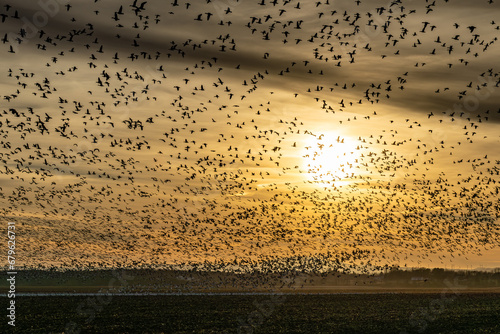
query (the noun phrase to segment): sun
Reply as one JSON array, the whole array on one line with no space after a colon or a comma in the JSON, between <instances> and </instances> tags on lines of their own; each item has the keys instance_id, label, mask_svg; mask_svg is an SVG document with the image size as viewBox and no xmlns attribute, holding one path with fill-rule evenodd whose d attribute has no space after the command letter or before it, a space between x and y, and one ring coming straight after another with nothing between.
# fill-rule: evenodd
<instances>
[{"instance_id":1,"label":"sun","mask_svg":"<svg viewBox=\"0 0 500 334\"><path fill-rule=\"evenodd\" d=\"M315 181L323 183L330 183L335 181L339 181L354 177L356 168L360 154L360 150L359 146L352 137L348 137L334 132L329 132L316 136L312 136L306 141L302 156L303 162L303 167L306 171L308 181Z\"/></svg>"}]
</instances>

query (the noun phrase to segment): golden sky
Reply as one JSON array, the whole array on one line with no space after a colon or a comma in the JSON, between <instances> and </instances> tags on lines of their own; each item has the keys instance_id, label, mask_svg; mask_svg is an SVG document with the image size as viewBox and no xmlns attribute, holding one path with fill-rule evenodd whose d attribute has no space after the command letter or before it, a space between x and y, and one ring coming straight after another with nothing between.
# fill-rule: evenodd
<instances>
[{"instance_id":1,"label":"golden sky","mask_svg":"<svg viewBox=\"0 0 500 334\"><path fill-rule=\"evenodd\" d=\"M5 221L17 221L19 256L24 265L69 267L82 266L160 266L205 261L231 263L272 260L310 269L388 264L439 267L499 267L499 263L500 73L498 67L499 6L496 2L440 1L248 1L220 0L204 2L115 1L103 2L48 0L37 3L21 1L0 7L2 32L0 85L3 98L0 120L0 209Z\"/></svg>"}]
</instances>

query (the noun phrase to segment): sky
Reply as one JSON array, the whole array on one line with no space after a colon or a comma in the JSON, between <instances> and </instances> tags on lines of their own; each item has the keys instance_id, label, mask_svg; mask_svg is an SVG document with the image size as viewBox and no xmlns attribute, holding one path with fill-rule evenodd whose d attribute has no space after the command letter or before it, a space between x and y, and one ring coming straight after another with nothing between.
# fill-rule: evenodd
<instances>
[{"instance_id":1,"label":"sky","mask_svg":"<svg viewBox=\"0 0 500 334\"><path fill-rule=\"evenodd\" d=\"M0 116L0 209L4 233L9 221L16 221L18 262L27 267L85 268L96 267L163 267L174 264L230 270L262 268L316 270L367 268L389 265L458 268L499 267L500 75L498 67L499 4L495 1L269 1L112 1L14 1L0 7L2 42L0 48L2 110Z\"/></svg>"}]
</instances>

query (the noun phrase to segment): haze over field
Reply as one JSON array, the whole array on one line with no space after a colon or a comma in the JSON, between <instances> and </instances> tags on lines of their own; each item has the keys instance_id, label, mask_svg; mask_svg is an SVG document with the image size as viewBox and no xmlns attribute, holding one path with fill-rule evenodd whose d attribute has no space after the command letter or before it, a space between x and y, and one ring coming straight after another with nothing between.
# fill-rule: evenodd
<instances>
[{"instance_id":1,"label":"haze over field","mask_svg":"<svg viewBox=\"0 0 500 334\"><path fill-rule=\"evenodd\" d=\"M16 221L18 265L66 268L164 266L189 263L208 268L255 268L320 270L391 265L443 267L500 267L499 232L500 132L499 3L491 1L285 1L279 0L225 1L51 1L14 1L1 7L0 80L2 107L0 117L0 211L5 221Z\"/></svg>"}]
</instances>

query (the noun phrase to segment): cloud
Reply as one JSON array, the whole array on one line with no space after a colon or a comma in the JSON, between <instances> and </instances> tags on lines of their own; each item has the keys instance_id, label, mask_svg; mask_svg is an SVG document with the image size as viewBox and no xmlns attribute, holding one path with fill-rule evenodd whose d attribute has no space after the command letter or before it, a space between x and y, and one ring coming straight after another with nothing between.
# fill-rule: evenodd
<instances>
[{"instance_id":1,"label":"cloud","mask_svg":"<svg viewBox=\"0 0 500 334\"><path fill-rule=\"evenodd\" d=\"M449 226L459 235L467 230L463 222L452 221L458 211L473 218L475 209L464 210L471 202L476 209L499 198L488 178L495 177L498 114L498 68L494 68L497 52L498 23L494 23L497 3L432 3L396 1L383 4L343 1L297 2L252 1L174 2L166 4L148 0L144 5L76 1L50 8L42 4L58 4L55 0L35 4L25 1L0 9L6 19L1 24L8 37L0 46L4 74L0 79L4 104L0 117L2 173L1 212L12 217L41 216L49 230L60 232L70 240L78 240L86 231L90 247L79 249L91 259L110 245L123 252L157 252L162 246L170 249L158 261L221 259L257 259L271 253L283 257L300 254L303 244L318 252L327 246L328 236L365 247L386 241L373 239L378 229L387 230L388 245L401 244L400 252L416 244L422 252L433 252L442 244L426 245L421 241ZM318 151L329 133L349 139L359 156L349 162L353 175L335 174L319 166L313 183L304 156ZM57 247L44 241L45 234L28 221L27 232L34 244L46 246L33 263L55 258ZM402 212L420 212L427 207L442 208L438 217L397 216ZM495 206L487 206L491 236L488 243L495 244ZM107 232L118 234L123 241L111 240ZM37 254L37 247L28 246L27 254ZM23 25L27 35L18 43ZM137 245L125 251L134 237ZM489 191L476 194L478 186ZM413 223L422 220L418 232ZM484 235L477 231L477 244Z\"/></svg>"}]
</instances>

